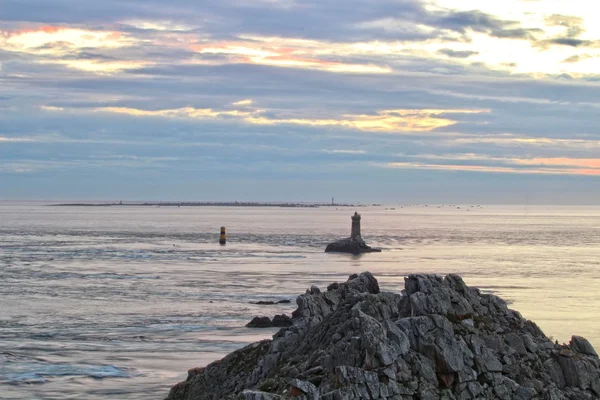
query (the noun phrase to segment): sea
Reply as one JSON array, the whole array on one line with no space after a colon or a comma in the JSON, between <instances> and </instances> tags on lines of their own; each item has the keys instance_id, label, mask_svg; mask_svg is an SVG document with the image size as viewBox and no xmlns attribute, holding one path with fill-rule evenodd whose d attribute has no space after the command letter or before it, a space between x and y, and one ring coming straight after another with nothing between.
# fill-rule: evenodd
<instances>
[{"instance_id":1,"label":"sea","mask_svg":"<svg viewBox=\"0 0 600 400\"><path fill-rule=\"evenodd\" d=\"M400 292L409 273L461 274L467 284L500 296L527 318L534 320L552 339L567 343L573 334L584 336L600 349L600 207L449 205L397 205L358 207L282 208L264 207L163 207L135 206L101 207L54 207L42 202L0 202L0 399L164 399L172 385L186 378L188 368L203 366L251 342L272 337L276 329L246 329L245 324L258 315L292 314L296 297L314 284L324 290L330 282L345 281L350 274L371 271L383 290ZM360 256L323 253L327 242L350 235L351 216L357 210L362 216L362 237L371 245L384 251ZM221 225L227 228L228 242L224 247L218 244ZM257 301L291 300L291 304L255 305Z\"/></svg>"}]
</instances>

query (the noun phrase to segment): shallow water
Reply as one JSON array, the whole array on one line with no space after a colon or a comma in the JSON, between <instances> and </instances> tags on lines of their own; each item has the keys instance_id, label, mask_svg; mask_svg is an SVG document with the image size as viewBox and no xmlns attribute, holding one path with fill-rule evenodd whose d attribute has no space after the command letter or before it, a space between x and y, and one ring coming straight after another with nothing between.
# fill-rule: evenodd
<instances>
[{"instance_id":1,"label":"shallow water","mask_svg":"<svg viewBox=\"0 0 600 400\"><path fill-rule=\"evenodd\" d=\"M208 363L249 342L272 336L274 330L250 330L243 326L256 314L292 313L295 297L313 284L323 287L334 281L345 280L349 274L368 270L375 274L384 290L401 291L405 274L415 272L460 273L467 283L502 296L526 317L535 320L548 335L567 342L572 334L583 335L600 348L600 207L434 207L361 208L363 237L372 245L383 248L385 252L358 257L322 253L326 242L349 234L351 209L336 209L165 207L48 207L38 203L0 203L0 399L163 399L172 385L185 378L187 369ZM250 301L290 299L292 304L257 306ZM228 245L217 245L220 225L228 227Z\"/></svg>"}]
</instances>

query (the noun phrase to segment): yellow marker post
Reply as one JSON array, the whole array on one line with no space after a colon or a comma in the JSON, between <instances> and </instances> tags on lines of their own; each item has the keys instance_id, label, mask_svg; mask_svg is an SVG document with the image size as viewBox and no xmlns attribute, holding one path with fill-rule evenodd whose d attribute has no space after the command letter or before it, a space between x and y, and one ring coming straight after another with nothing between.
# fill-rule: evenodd
<instances>
[{"instance_id":1,"label":"yellow marker post","mask_svg":"<svg viewBox=\"0 0 600 400\"><path fill-rule=\"evenodd\" d=\"M226 229L225 227L221 227L219 243L222 245L225 245L226 243Z\"/></svg>"}]
</instances>

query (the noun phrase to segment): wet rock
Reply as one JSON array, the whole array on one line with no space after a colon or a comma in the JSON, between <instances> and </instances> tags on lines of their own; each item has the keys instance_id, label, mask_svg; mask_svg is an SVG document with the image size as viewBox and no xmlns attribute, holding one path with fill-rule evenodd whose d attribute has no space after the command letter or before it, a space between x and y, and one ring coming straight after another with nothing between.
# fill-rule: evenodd
<instances>
[{"instance_id":1,"label":"wet rock","mask_svg":"<svg viewBox=\"0 0 600 400\"><path fill-rule=\"evenodd\" d=\"M284 300L274 301L265 301L263 300L255 302L251 302L251 304L262 305L268 305L283 304L287 304L291 303L291 301L287 299L282 299Z\"/></svg>"},{"instance_id":2,"label":"wet rock","mask_svg":"<svg viewBox=\"0 0 600 400\"><path fill-rule=\"evenodd\" d=\"M326 292L313 287L297 298L297 307L291 318L283 316L255 318L252 325L270 326L284 321L287 326L278 331L273 338L247 346L206 367L189 370L187 380L174 386L169 394L168 400L273 400L295 398L299 400L319 399L330 400L384 399L405 400L596 400L600 398L600 360L587 340L574 336L569 346L551 342L533 322L525 320L518 312L509 309L502 299L467 286L459 276L411 275L406 278L402 294L381 292L376 279L369 272L351 275L346 282L329 285Z\"/></svg>"},{"instance_id":3,"label":"wet rock","mask_svg":"<svg viewBox=\"0 0 600 400\"><path fill-rule=\"evenodd\" d=\"M255 328L269 328L274 326L273 323L269 317L261 317L257 316L252 319L246 326L246 327Z\"/></svg>"}]
</instances>

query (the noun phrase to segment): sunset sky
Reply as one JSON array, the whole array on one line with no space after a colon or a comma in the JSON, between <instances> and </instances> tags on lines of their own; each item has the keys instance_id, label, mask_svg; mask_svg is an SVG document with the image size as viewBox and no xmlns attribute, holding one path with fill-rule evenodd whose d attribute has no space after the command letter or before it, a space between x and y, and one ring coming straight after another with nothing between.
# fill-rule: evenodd
<instances>
[{"instance_id":1,"label":"sunset sky","mask_svg":"<svg viewBox=\"0 0 600 400\"><path fill-rule=\"evenodd\" d=\"M377 0L226 0L220 1L176 0L0 0L0 199L246 200L305 201L377 202L598 204L600 193L600 5L584 0Z\"/></svg>"}]
</instances>

